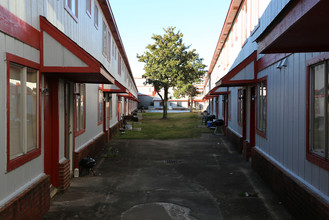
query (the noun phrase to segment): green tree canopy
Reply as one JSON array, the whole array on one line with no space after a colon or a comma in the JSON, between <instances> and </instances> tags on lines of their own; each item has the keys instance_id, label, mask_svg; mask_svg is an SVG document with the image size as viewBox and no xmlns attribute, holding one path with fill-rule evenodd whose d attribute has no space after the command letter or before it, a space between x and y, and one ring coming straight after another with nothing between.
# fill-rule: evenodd
<instances>
[{"instance_id":1,"label":"green tree canopy","mask_svg":"<svg viewBox=\"0 0 329 220\"><path fill-rule=\"evenodd\" d=\"M182 90L186 84L191 84L199 82L201 77L205 74L204 68L206 67L202 62L203 59L201 59L195 49L189 50L190 46L186 46L183 42L183 34L179 32L175 33L175 27L168 27L170 28L164 29L165 33L164 35L153 35L152 38L155 41L154 44L149 44L146 48L147 50L141 55L136 54L139 61L145 63L144 67L145 73L143 76L148 84L152 84L159 95L163 102L163 119L167 118L168 89L171 88ZM163 90L163 96L159 93L162 88Z\"/></svg>"},{"instance_id":2,"label":"green tree canopy","mask_svg":"<svg viewBox=\"0 0 329 220\"><path fill-rule=\"evenodd\" d=\"M187 95L190 105L190 111L192 111L193 107L193 98L199 94L199 93L196 88L193 84L185 84L175 89L174 94L175 98L186 97Z\"/></svg>"}]
</instances>

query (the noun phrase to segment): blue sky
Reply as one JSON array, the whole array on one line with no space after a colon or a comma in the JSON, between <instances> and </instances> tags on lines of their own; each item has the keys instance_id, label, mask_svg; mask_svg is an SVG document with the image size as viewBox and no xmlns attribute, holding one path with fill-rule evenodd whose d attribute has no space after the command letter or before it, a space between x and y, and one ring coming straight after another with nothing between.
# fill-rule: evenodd
<instances>
[{"instance_id":1,"label":"blue sky","mask_svg":"<svg viewBox=\"0 0 329 220\"><path fill-rule=\"evenodd\" d=\"M110 4L127 54L132 71L135 76L141 76L144 72L143 68L144 64L137 61L136 54L143 54L145 47L149 44L155 43L151 38L153 34L164 34L163 28L173 26L183 34L183 42L187 45L191 45L190 49L196 49L201 58L205 58L203 63L209 67L221 31L231 0L206 0L202 1L198 0L110 0Z\"/></svg>"}]
</instances>

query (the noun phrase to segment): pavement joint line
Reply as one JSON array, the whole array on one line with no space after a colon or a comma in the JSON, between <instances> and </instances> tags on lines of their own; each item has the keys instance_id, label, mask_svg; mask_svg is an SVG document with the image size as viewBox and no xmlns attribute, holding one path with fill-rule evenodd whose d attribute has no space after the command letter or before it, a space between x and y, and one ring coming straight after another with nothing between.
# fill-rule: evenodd
<instances>
[{"instance_id":1,"label":"pavement joint line","mask_svg":"<svg viewBox=\"0 0 329 220\"><path fill-rule=\"evenodd\" d=\"M234 153L230 148L228 144L224 142L222 142L222 143L227 150L229 154L233 154Z\"/></svg>"}]
</instances>

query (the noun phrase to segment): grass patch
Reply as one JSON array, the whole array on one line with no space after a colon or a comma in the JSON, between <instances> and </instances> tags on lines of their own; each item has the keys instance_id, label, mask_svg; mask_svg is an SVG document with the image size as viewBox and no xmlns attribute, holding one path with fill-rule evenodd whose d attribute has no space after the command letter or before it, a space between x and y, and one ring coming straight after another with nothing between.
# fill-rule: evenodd
<instances>
[{"instance_id":1,"label":"grass patch","mask_svg":"<svg viewBox=\"0 0 329 220\"><path fill-rule=\"evenodd\" d=\"M133 127L136 128L141 128L141 131L130 130L126 130L125 134L118 133L115 138L126 139L167 139L190 138L195 138L200 137L201 133L206 133L213 132L209 129L204 127L200 127L201 123L201 120L198 113L168 113L168 119L163 121L162 117L162 113L143 113L143 119L140 124L134 124Z\"/></svg>"}]
</instances>

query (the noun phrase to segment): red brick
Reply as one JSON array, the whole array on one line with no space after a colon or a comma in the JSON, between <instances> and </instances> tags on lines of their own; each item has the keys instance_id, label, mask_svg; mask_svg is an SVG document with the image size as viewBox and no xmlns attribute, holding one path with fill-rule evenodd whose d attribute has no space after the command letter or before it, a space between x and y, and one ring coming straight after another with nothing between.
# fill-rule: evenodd
<instances>
[{"instance_id":1,"label":"red brick","mask_svg":"<svg viewBox=\"0 0 329 220\"><path fill-rule=\"evenodd\" d=\"M253 149L252 158L252 166L279 197L285 206L291 213L297 219L329 219L329 204L309 189L302 183L295 179L289 174L279 167L274 164L259 152L255 149Z\"/></svg>"}]
</instances>

